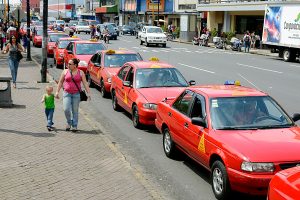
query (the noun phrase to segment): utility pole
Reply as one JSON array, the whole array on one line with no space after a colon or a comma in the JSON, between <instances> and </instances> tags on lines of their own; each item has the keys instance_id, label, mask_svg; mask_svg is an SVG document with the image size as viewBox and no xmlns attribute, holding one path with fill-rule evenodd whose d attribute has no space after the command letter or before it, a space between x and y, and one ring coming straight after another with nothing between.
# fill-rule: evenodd
<instances>
[{"instance_id":1,"label":"utility pole","mask_svg":"<svg viewBox=\"0 0 300 200\"><path fill-rule=\"evenodd\" d=\"M93 0L92 1L92 15L94 19L92 20L96 19L94 17L94 15L93 2Z\"/></svg>"},{"instance_id":2,"label":"utility pole","mask_svg":"<svg viewBox=\"0 0 300 200\"><path fill-rule=\"evenodd\" d=\"M27 59L25 60L29 61L33 60L31 58L31 53L30 49L31 51L30 44L30 20L31 22L30 17L30 3L29 1L31 0L26 0L27 2L26 1L27 5L27 42L26 40L27 44Z\"/></svg>"},{"instance_id":3,"label":"utility pole","mask_svg":"<svg viewBox=\"0 0 300 200\"><path fill-rule=\"evenodd\" d=\"M58 15L57 19L59 20L60 19L59 14L59 0L58 1L58 5L57 9L58 11ZM47 10L47 12L48 12L48 11Z\"/></svg>"},{"instance_id":4,"label":"utility pole","mask_svg":"<svg viewBox=\"0 0 300 200\"><path fill-rule=\"evenodd\" d=\"M8 9L8 16L7 14L8 19L7 17L7 22L11 21L10 20L9 15L10 9L9 0L8 1L7 9L8 7L7 11Z\"/></svg>"},{"instance_id":5,"label":"utility pole","mask_svg":"<svg viewBox=\"0 0 300 200\"><path fill-rule=\"evenodd\" d=\"M41 81L42 83L46 83L47 82L46 78L47 68L47 49L48 39L47 41L48 35L47 29L48 25L48 0L43 0L43 32L42 49L42 60L41 77Z\"/></svg>"},{"instance_id":6,"label":"utility pole","mask_svg":"<svg viewBox=\"0 0 300 200\"><path fill-rule=\"evenodd\" d=\"M158 0L158 6L157 4L158 12L158 17L157 26L160 26L159 21L159 12L160 0Z\"/></svg>"}]
</instances>

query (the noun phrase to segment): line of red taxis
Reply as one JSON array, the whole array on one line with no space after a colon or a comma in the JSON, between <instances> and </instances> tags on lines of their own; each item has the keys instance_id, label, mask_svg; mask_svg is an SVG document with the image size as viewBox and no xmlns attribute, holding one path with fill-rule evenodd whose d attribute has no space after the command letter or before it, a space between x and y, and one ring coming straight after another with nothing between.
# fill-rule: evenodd
<instances>
[{"instance_id":1,"label":"line of red taxis","mask_svg":"<svg viewBox=\"0 0 300 200\"><path fill-rule=\"evenodd\" d=\"M127 50L107 50L101 41L87 41L76 38L62 37L63 33L51 33L48 38L58 38L53 48L54 59L57 66L66 65L71 58L80 58L79 68L85 72L90 87L99 86L103 98L111 95L113 110L123 109L131 114L134 127L140 128L146 125L155 125L163 135L163 149L167 157L175 159L179 150L183 152L211 172L211 183L214 194L217 199L231 199L233 190L256 195L268 195L268 200L287 199L300 199L300 171L297 167L300 163L300 128L294 123L300 119L300 113L290 117L274 99L262 91L242 86L236 81L230 81L222 85L207 85L195 86L195 81L187 81L175 66L160 61L156 58L152 58L148 61L143 60L139 53Z\"/></svg>"}]
</instances>

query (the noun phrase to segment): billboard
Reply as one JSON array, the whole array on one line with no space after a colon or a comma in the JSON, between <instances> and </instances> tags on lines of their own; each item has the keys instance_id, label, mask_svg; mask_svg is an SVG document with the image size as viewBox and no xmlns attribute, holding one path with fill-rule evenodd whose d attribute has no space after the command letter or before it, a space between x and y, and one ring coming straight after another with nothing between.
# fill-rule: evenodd
<instances>
[{"instance_id":1,"label":"billboard","mask_svg":"<svg viewBox=\"0 0 300 200\"><path fill-rule=\"evenodd\" d=\"M125 0L125 11L136 11L137 7L137 3L136 0Z\"/></svg>"},{"instance_id":2,"label":"billboard","mask_svg":"<svg viewBox=\"0 0 300 200\"><path fill-rule=\"evenodd\" d=\"M157 12L159 10L161 12L165 11L164 10L164 8L165 0L147 0L146 3L147 9L146 7L147 11L152 11Z\"/></svg>"},{"instance_id":3,"label":"billboard","mask_svg":"<svg viewBox=\"0 0 300 200\"><path fill-rule=\"evenodd\" d=\"M264 22L263 33L262 39L263 43L277 44L291 46L300 46L300 6L273 6L271 7L266 7L265 14Z\"/></svg>"}]
</instances>

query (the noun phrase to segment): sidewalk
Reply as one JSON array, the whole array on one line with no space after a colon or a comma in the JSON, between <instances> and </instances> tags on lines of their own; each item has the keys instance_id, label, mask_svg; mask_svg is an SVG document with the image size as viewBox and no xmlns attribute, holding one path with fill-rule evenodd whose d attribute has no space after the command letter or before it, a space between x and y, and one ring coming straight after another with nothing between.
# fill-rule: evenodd
<instances>
[{"instance_id":1,"label":"sidewalk","mask_svg":"<svg viewBox=\"0 0 300 200\"><path fill-rule=\"evenodd\" d=\"M251 48L249 52L249 53L254 54L267 56L278 57L278 53L271 53L270 49L253 49ZM173 41L173 42L184 43L184 44L188 44L192 45L192 42L190 42L180 41L180 39L176 39L174 40ZM210 46L207 48L215 48L213 43L209 43L208 45ZM232 51L231 49L227 49L228 51ZM243 50L242 52L244 52Z\"/></svg>"},{"instance_id":2,"label":"sidewalk","mask_svg":"<svg viewBox=\"0 0 300 200\"><path fill-rule=\"evenodd\" d=\"M46 84L37 83L40 79L40 70L34 62L28 62L24 58L19 66L17 89L12 90L14 108L0 108L0 199L76 199L80 200L89 199L101 200L114 199L146 200L155 199L163 199L137 170L133 169L118 150L106 136L105 130L95 124L83 110L80 111L78 133L64 131L66 121L62 108L62 100L57 100L54 116L56 131L52 132L47 132L43 106L40 102ZM5 55L0 54L0 76L10 75Z\"/></svg>"}]
</instances>

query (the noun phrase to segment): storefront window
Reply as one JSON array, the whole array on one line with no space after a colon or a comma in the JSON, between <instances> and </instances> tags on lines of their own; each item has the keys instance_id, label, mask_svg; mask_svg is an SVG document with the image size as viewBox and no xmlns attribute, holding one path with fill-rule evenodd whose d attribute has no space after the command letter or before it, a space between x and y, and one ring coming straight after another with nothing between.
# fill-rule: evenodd
<instances>
[{"instance_id":1,"label":"storefront window","mask_svg":"<svg viewBox=\"0 0 300 200\"><path fill-rule=\"evenodd\" d=\"M239 34L244 34L245 31L249 31L251 32L255 31L255 33L261 36L262 34L262 29L264 21L264 20L263 16L236 16L236 33Z\"/></svg>"}]
</instances>

